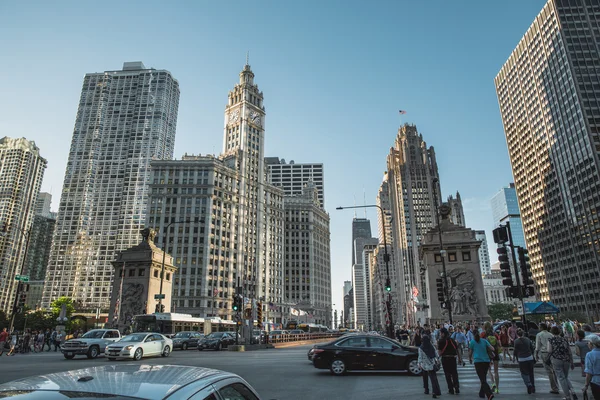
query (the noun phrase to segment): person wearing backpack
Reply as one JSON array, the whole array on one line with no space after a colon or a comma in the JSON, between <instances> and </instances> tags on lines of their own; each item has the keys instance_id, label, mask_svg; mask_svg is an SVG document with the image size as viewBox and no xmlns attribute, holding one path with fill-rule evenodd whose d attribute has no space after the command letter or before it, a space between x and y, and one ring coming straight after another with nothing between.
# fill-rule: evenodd
<instances>
[{"instance_id":1,"label":"person wearing backpack","mask_svg":"<svg viewBox=\"0 0 600 400\"><path fill-rule=\"evenodd\" d=\"M440 331L441 336L438 342L438 348L442 366L446 380L449 394L460 394L457 366L457 358L459 346L455 340L451 338L449 332L446 328L442 328Z\"/></svg>"},{"instance_id":2,"label":"person wearing backpack","mask_svg":"<svg viewBox=\"0 0 600 400\"><path fill-rule=\"evenodd\" d=\"M495 394L499 393L499 355L502 351L499 338L493 331L491 323L488 320L484 325L484 330L481 337L486 339L490 344L493 347L494 355L493 359L491 360L491 364L493 367L493 372L491 367L489 372L492 383L491 389Z\"/></svg>"}]
</instances>

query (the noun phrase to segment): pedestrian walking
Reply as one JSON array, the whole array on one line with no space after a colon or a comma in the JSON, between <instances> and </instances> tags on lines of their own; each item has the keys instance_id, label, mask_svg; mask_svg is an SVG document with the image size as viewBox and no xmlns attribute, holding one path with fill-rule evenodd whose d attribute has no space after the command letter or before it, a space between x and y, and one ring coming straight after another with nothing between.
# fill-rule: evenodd
<instances>
[{"instance_id":1,"label":"pedestrian walking","mask_svg":"<svg viewBox=\"0 0 600 400\"><path fill-rule=\"evenodd\" d=\"M7 352L7 356L14 356L15 351L17 346L18 340L18 335L16 331L12 331L14 332L10 335L10 350L8 354Z\"/></svg>"},{"instance_id":2,"label":"pedestrian walking","mask_svg":"<svg viewBox=\"0 0 600 400\"><path fill-rule=\"evenodd\" d=\"M467 338L461 326L458 326L456 331L451 336L455 341L458 345L457 360L458 365L466 366L464 361L463 358L464 349L468 346Z\"/></svg>"},{"instance_id":3,"label":"pedestrian walking","mask_svg":"<svg viewBox=\"0 0 600 400\"><path fill-rule=\"evenodd\" d=\"M415 331L412 343L412 345L416 347L420 347L422 343L422 328L417 328Z\"/></svg>"},{"instance_id":4,"label":"pedestrian walking","mask_svg":"<svg viewBox=\"0 0 600 400\"><path fill-rule=\"evenodd\" d=\"M474 364L476 372L480 381L479 397L489 400L493 399L494 395L487 381L487 375L490 365L491 359L490 354L493 358L493 348L489 342L485 339L480 337L477 327L473 327L473 340L470 341L469 346L469 361Z\"/></svg>"},{"instance_id":5,"label":"pedestrian walking","mask_svg":"<svg viewBox=\"0 0 600 400\"><path fill-rule=\"evenodd\" d=\"M448 388L448 394L460 394L459 385L459 380L457 368L457 361L458 349L459 347L455 340L451 338L449 331L445 328L440 329L441 336L438 344L439 354L441 358L441 362Z\"/></svg>"},{"instance_id":6,"label":"pedestrian walking","mask_svg":"<svg viewBox=\"0 0 600 400\"><path fill-rule=\"evenodd\" d=\"M524 333L523 329L517 329L517 338L514 343L514 358L518 363L522 379L527 389L528 394L535 393L534 366L535 368L534 348L533 343Z\"/></svg>"},{"instance_id":7,"label":"pedestrian walking","mask_svg":"<svg viewBox=\"0 0 600 400\"><path fill-rule=\"evenodd\" d=\"M409 346L410 342L409 337L409 332L404 325L399 329L398 334L399 332L399 339L402 345L405 346Z\"/></svg>"},{"instance_id":8,"label":"pedestrian walking","mask_svg":"<svg viewBox=\"0 0 600 400\"><path fill-rule=\"evenodd\" d=\"M2 332L0 332L0 357L3 353L6 345L9 340L9 335L7 331L7 328L3 328Z\"/></svg>"},{"instance_id":9,"label":"pedestrian walking","mask_svg":"<svg viewBox=\"0 0 600 400\"><path fill-rule=\"evenodd\" d=\"M513 358L511 354L509 349L511 340L509 334L508 335L508 330L506 325L502 325L500 331L499 337L501 346L502 346L503 360L505 363L508 355L509 361L513 362Z\"/></svg>"},{"instance_id":10,"label":"pedestrian walking","mask_svg":"<svg viewBox=\"0 0 600 400\"><path fill-rule=\"evenodd\" d=\"M586 393L588 388L591 388L592 394L594 400L600 400L600 337L594 336L589 338L589 346L590 350L585 358L585 366L586 378L585 385L582 390Z\"/></svg>"},{"instance_id":11,"label":"pedestrian walking","mask_svg":"<svg viewBox=\"0 0 600 400\"><path fill-rule=\"evenodd\" d=\"M51 349L51 334L50 329L46 329L46 331L44 335L45 337L45 345L48 346L48 353ZM43 348L42 349L43 351Z\"/></svg>"},{"instance_id":12,"label":"pedestrian walking","mask_svg":"<svg viewBox=\"0 0 600 400\"><path fill-rule=\"evenodd\" d=\"M430 336L426 335L422 337L422 342L418 352L418 363L423 372L423 377L424 393L429 395L429 384L428 377L431 381L433 396L431 397L436 398L441 395L441 391L437 377L437 372L440 368L440 364L438 352L436 350L431 341Z\"/></svg>"},{"instance_id":13,"label":"pedestrian walking","mask_svg":"<svg viewBox=\"0 0 600 400\"><path fill-rule=\"evenodd\" d=\"M54 330L51 335L51 343L54 347L54 350L56 353L57 349L57 338L59 333L58 330Z\"/></svg>"},{"instance_id":14,"label":"pedestrian walking","mask_svg":"<svg viewBox=\"0 0 600 400\"><path fill-rule=\"evenodd\" d=\"M551 389L550 393L555 394L559 394L558 385L556 375L551 362L549 361L548 348L548 340L554 336L548 331L548 327L546 323L540 323L540 332L536 335L535 350L535 358L542 361L542 363L549 378L550 382Z\"/></svg>"},{"instance_id":15,"label":"pedestrian walking","mask_svg":"<svg viewBox=\"0 0 600 400\"><path fill-rule=\"evenodd\" d=\"M566 399L571 399L576 400L577 397L574 391L573 386L568 377L570 369L574 369L574 363L569 344L566 338L560 336L561 331L558 326L553 326L550 331L553 337L549 338L547 349L550 361L555 372L558 381L562 389Z\"/></svg>"},{"instance_id":16,"label":"pedestrian walking","mask_svg":"<svg viewBox=\"0 0 600 400\"><path fill-rule=\"evenodd\" d=\"M585 368L585 360L587 353L591 350L589 346L589 340L585 340L585 333L582 329L577 332L578 339L575 343L575 347L576 353L580 358L581 366L582 377L586 377Z\"/></svg>"},{"instance_id":17,"label":"pedestrian walking","mask_svg":"<svg viewBox=\"0 0 600 400\"><path fill-rule=\"evenodd\" d=\"M481 334L481 337L486 339L490 344L493 348L494 355L491 359L491 363L489 371L490 381L491 379L492 384L491 388L494 393L499 394L499 355L502 351L499 338L494 332L491 324L488 320L484 324L484 330Z\"/></svg>"}]
</instances>

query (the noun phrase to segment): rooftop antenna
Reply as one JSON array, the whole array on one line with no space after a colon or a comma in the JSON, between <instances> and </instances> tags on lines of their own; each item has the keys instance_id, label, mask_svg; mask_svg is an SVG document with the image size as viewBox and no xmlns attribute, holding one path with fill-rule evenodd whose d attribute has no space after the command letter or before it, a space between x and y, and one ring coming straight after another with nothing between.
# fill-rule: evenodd
<instances>
[{"instance_id":1,"label":"rooftop antenna","mask_svg":"<svg viewBox=\"0 0 600 400\"><path fill-rule=\"evenodd\" d=\"M358 218L357 217L357 215L356 208L354 210L354 219ZM356 207L356 196L355 194L353 195L354 199L354 206Z\"/></svg>"},{"instance_id":2,"label":"rooftop antenna","mask_svg":"<svg viewBox=\"0 0 600 400\"><path fill-rule=\"evenodd\" d=\"M366 191L364 187L363 188L363 201L365 206L367 205L366 200ZM364 209L365 219L367 219L367 211L366 206Z\"/></svg>"}]
</instances>

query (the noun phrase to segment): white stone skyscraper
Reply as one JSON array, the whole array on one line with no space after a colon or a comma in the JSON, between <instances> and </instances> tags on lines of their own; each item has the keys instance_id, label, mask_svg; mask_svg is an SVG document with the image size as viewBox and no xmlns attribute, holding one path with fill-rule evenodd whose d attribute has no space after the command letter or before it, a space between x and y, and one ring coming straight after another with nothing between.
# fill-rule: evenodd
<instances>
[{"instance_id":1,"label":"white stone skyscraper","mask_svg":"<svg viewBox=\"0 0 600 400\"><path fill-rule=\"evenodd\" d=\"M548 0L496 76L495 83L521 217L537 295L540 300L551 300L564 312L584 312L590 321L600 307L600 204L600 76L599 61L600 57L598 21L600 17L600 2L596 0Z\"/></svg>"},{"instance_id":2,"label":"white stone skyscraper","mask_svg":"<svg viewBox=\"0 0 600 400\"><path fill-rule=\"evenodd\" d=\"M46 160L41 157L39 149L35 143L24 138L16 139L5 137L0 140L0 232L0 261L0 310L10 314L16 294L18 283L15 279L15 275L21 274L25 259L35 213L36 204L46 165Z\"/></svg>"},{"instance_id":3,"label":"white stone skyscraper","mask_svg":"<svg viewBox=\"0 0 600 400\"><path fill-rule=\"evenodd\" d=\"M265 157L268 180L272 185L282 188L286 195L302 195L302 194L307 183L312 182L316 187L318 191L318 196L321 208L325 208L324 191L324 169L322 163L295 163L293 160L288 163L283 159L276 157Z\"/></svg>"},{"instance_id":4,"label":"white stone skyscraper","mask_svg":"<svg viewBox=\"0 0 600 400\"><path fill-rule=\"evenodd\" d=\"M157 244L173 256L178 269L173 286L173 300L176 311L201 316L217 315L225 319L233 319L235 314L232 309L233 296L237 288L242 288L244 297L262 302L264 315L280 324L289 314L289 305L284 304L283 264L284 206L284 191L265 182L264 149L264 133L265 113L262 94L254 82L254 74L246 64L240 75L240 80L230 92L225 110L224 146L222 154L217 157L185 155L181 160L153 161L148 223L158 231Z\"/></svg>"},{"instance_id":5,"label":"white stone skyscraper","mask_svg":"<svg viewBox=\"0 0 600 400\"><path fill-rule=\"evenodd\" d=\"M109 308L113 271L111 263L117 253L139 243L139 230L145 225L150 177L150 161L154 159L170 159L173 155L179 99L179 84L168 71L147 68L140 62L126 62L121 70L85 74L57 218L56 228L41 305L48 307L51 301L62 296L68 296L79 302L84 309Z\"/></svg>"}]
</instances>

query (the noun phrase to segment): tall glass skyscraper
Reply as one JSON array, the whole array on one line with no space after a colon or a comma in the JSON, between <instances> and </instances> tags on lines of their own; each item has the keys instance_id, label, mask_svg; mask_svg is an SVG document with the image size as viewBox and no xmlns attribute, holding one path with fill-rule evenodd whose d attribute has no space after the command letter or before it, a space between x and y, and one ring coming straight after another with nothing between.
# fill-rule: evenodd
<instances>
[{"instance_id":1,"label":"tall glass skyscraper","mask_svg":"<svg viewBox=\"0 0 600 400\"><path fill-rule=\"evenodd\" d=\"M526 248L525 238L521 218L516 191L514 183L510 183L510 185L501 189L497 194L492 197L491 203L494 225L496 227L509 221L514 245Z\"/></svg>"},{"instance_id":2,"label":"tall glass skyscraper","mask_svg":"<svg viewBox=\"0 0 600 400\"><path fill-rule=\"evenodd\" d=\"M552 300L563 310L585 312L589 319L600 306L600 220L598 216L600 209L600 58L600 0L549 0L534 21L495 78L495 83L518 199L536 287L542 300Z\"/></svg>"},{"instance_id":3,"label":"tall glass skyscraper","mask_svg":"<svg viewBox=\"0 0 600 400\"><path fill-rule=\"evenodd\" d=\"M168 71L147 68L140 62L126 62L122 70L85 74L66 171L50 258L46 274L42 305L47 308L52 300L62 296L68 296L79 302L84 309L109 308L113 271L111 263L117 253L139 243L139 230L145 226L150 178L150 160L155 159L171 159L173 155L179 99L179 84Z\"/></svg>"}]
</instances>

